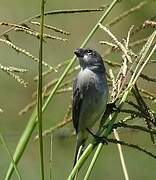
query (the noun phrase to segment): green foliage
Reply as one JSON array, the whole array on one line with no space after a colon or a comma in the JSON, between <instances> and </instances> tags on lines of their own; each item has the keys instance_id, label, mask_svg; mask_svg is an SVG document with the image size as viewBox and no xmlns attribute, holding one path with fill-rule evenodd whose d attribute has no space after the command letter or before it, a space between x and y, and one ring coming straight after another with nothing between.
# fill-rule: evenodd
<instances>
[{"instance_id":1,"label":"green foliage","mask_svg":"<svg viewBox=\"0 0 156 180\"><path fill-rule=\"evenodd\" d=\"M156 26L155 17L152 17L144 22L138 22L137 27L129 23L129 29L126 37L118 37L114 31L113 27L129 16L142 8L150 2L142 1L124 12L119 13L114 19L111 14L117 5L122 4L123 1L115 0L110 4L100 8L90 9L77 9L59 10L44 12L44 1L42 1L42 13L29 18L17 24L6 22L0 22L1 26L9 27L9 29L3 32L0 36L0 42L15 50L18 54L22 54L34 61L38 63L38 73L34 80L38 82L38 90L33 93L33 100L23 108L20 110L19 115L22 115L32 109L33 111L17 145L13 157L11 155L2 136L1 141L7 152L11 160L5 179L6 180L10 179L15 168L18 179L21 179L20 174L17 168L17 164L23 155L32 134L37 124L39 125L39 133L36 137L40 142L40 152L42 179L44 179L44 159L42 135L45 136L53 133L71 122L71 106L70 102L62 122L42 132L42 113L48 108L49 103L53 103L53 99L56 94L63 95L72 91L72 82L73 74L80 68L74 64L76 57L74 56L70 59L65 60L54 67L43 61L43 43L47 43L48 39L63 43L68 43L71 41L66 38L53 35L50 33L53 32L60 33L61 36L70 37L71 33L63 29L48 24L44 24L44 16L52 16L60 14L65 17L66 14L70 14L71 18L73 14L96 13L103 13L86 37L80 47L88 46L97 31L101 31L102 33L100 41L101 47L105 49L104 54L104 61L107 65L108 69L108 80L110 88L110 103L116 103L117 110L108 116L105 114L101 121L97 134L99 136L110 143L118 144L129 147L144 153L155 159L156 159L156 155L140 145L129 143L116 136L116 140L109 137L121 128L137 130L149 134L151 142L155 145L155 136L156 114L152 108L151 104L156 102L156 95L145 88L140 87L140 81L154 83L156 82L156 78L144 73L144 69L150 65L154 65L156 61L152 59L156 48L155 42L156 30L149 31L149 35L143 34L143 37L132 40L133 36ZM104 144L93 139L93 140L86 148L84 152L68 176L68 180L74 179L75 174L81 169L91 153L95 150L93 157L84 177L85 180L89 179L101 151L104 146ZM34 55L28 50L19 46L11 39L10 34L13 31L17 33L21 31L23 36L28 35L35 38L40 41L39 58ZM17 74L26 72L29 70L12 66L5 66L0 63L0 69L9 75L26 88L29 84L21 77ZM122 166L124 173L125 179L128 180L129 176L121 147L120 145L119 149ZM42 78L46 78L49 74L53 79L42 85ZM112 58L114 54L117 54L121 62L114 62ZM142 126L137 124L139 118L141 119L144 125ZM111 17L111 21L104 25L104 21ZM102 40L103 36L108 36L108 40ZM122 120L119 121L119 115L122 115ZM45 71L41 70L43 65L46 69ZM38 18L41 18L41 22L37 22ZM44 33L43 30L48 30L48 33ZM37 28L40 27L40 33ZM133 119L133 124L130 123ZM54 76L51 75L55 72Z\"/></svg>"}]
</instances>

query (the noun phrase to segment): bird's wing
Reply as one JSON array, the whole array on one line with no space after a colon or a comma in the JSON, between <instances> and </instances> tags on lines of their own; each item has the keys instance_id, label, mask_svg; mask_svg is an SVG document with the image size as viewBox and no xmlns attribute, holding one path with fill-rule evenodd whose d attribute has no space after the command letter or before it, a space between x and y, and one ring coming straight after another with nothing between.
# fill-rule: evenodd
<instances>
[{"instance_id":1,"label":"bird's wing","mask_svg":"<svg viewBox=\"0 0 156 180\"><path fill-rule=\"evenodd\" d=\"M72 115L73 125L77 133L78 129L79 117L82 103L83 99L83 95L78 86L77 85L77 79L75 79L73 85L73 93L72 108Z\"/></svg>"}]
</instances>

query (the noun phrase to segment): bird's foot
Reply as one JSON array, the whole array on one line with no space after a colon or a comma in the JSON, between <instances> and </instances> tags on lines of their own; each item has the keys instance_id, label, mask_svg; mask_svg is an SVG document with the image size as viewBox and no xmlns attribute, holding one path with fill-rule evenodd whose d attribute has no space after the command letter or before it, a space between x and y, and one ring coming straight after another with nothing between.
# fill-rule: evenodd
<instances>
[{"instance_id":1,"label":"bird's foot","mask_svg":"<svg viewBox=\"0 0 156 180\"><path fill-rule=\"evenodd\" d=\"M101 143L105 145L109 145L108 144L107 138L103 136L99 136L93 133L91 130L87 129L88 132L95 138L96 142L95 144L97 144Z\"/></svg>"},{"instance_id":2,"label":"bird's foot","mask_svg":"<svg viewBox=\"0 0 156 180\"><path fill-rule=\"evenodd\" d=\"M108 145L108 142L106 137L102 136L96 136L95 139L97 144L102 143L104 145Z\"/></svg>"}]
</instances>

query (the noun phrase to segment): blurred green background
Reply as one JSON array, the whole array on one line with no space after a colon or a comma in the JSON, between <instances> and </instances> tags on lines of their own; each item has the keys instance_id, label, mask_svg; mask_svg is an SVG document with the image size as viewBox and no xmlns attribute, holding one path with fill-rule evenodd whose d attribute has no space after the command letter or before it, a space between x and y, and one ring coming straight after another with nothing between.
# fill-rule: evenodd
<instances>
[{"instance_id":1,"label":"blurred green background","mask_svg":"<svg viewBox=\"0 0 156 180\"><path fill-rule=\"evenodd\" d=\"M31 112L27 112L24 116L18 116L19 110L32 100L32 94L36 88L36 83L33 79L37 72L37 64L30 59L21 54L17 54L14 50L1 43L0 46L0 64L5 65L14 66L28 69L30 71L22 76L29 84L28 88L24 88L4 72L0 70L0 82L1 86L0 101L0 106L4 111L0 116L0 130L4 137L12 153L13 153L20 137L26 125ZM45 18L45 23L69 31L71 35L69 37L51 31L51 34L60 36L68 39L68 42L62 42L54 40L48 40L44 45L44 60L54 66L72 57L74 49L78 48L104 12L95 12L93 13L69 14L49 16ZM52 162L52 175L54 180L59 180L66 179L71 170L75 145L75 137L71 136L73 129L71 124L58 131L53 135L52 149L53 153ZM96 165L90 178L92 180L96 179L101 180L105 179L110 180L120 180L124 179L118 152L116 145L107 145L102 151ZM0 0L0 13L1 21L16 23L35 15L39 14L40 6L40 1L34 0L15 0L11 1L7 0ZM125 158L130 179L139 180L155 179L156 175L155 166L156 168L156 161L144 154L128 148L123 147ZM36 180L40 179L39 152L38 141L34 141L34 137L37 132L36 128L27 147L25 152L20 161L18 166L24 180L32 179ZM110 29L120 40L127 35L129 28L133 25L138 26L155 14L156 2L150 1L138 11L132 14ZM62 121L68 105L71 101L71 93L60 95L55 96L44 114L44 120L43 124L45 130L56 124ZM103 5L112 1L102 1L98 0L94 1L85 0L73 1L72 0L64 1L55 0L46 2L46 11L60 9L85 8L97 8ZM12 32L8 35L15 44L29 51L38 58L38 52L39 42L35 38L20 32ZM138 131L121 131L120 136L131 143L141 144L154 152L155 150L150 140L149 136L139 132ZM123 1L114 8L104 23L105 24L123 12L134 6L141 1L137 1L130 0L128 1ZM106 48L98 43L101 40L109 40L108 36L101 30L98 30L87 46L97 49L103 55ZM4 149L0 144L0 180L4 179L10 160ZM50 136L44 138L45 163L46 179L49 179L50 140ZM156 84L140 81L140 85L156 94ZM152 30L143 31L132 38L132 41L148 36ZM51 74L44 80L44 84L53 79L61 74L62 70L60 72ZM155 67L150 66L144 71L155 77ZM108 56L109 60L119 62L118 56L115 52L114 55ZM88 160L81 175L86 172L87 165L89 162ZM8 28L0 27L0 34ZM15 172L11 180L17 180ZM155 104L152 104L153 109L156 109Z\"/></svg>"}]
</instances>

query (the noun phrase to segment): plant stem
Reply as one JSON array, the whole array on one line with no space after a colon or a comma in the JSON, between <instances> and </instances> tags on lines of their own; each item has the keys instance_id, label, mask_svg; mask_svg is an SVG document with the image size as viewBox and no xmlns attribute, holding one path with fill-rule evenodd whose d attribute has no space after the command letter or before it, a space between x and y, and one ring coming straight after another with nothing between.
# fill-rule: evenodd
<instances>
[{"instance_id":1,"label":"plant stem","mask_svg":"<svg viewBox=\"0 0 156 180\"><path fill-rule=\"evenodd\" d=\"M6 143L5 142L5 141L1 133L0 134L0 141L4 147L6 151L9 156L9 158L10 158L16 173L19 180L22 180L21 176L17 167L14 161L9 149Z\"/></svg>"},{"instance_id":2,"label":"plant stem","mask_svg":"<svg viewBox=\"0 0 156 180\"><path fill-rule=\"evenodd\" d=\"M40 39L39 56L38 73L39 74L38 89L38 94L37 111L38 120L39 140L39 144L40 148L39 146L40 154L40 161L41 175L41 179L44 180L44 162L43 151L43 147L42 130L42 65L43 49L43 36L44 20L44 0L41 0L41 21L40 25L41 23L40 30Z\"/></svg>"},{"instance_id":3,"label":"plant stem","mask_svg":"<svg viewBox=\"0 0 156 180\"><path fill-rule=\"evenodd\" d=\"M94 165L97 159L99 154L100 154L100 151L103 145L101 142L98 146L98 147L96 151L90 164L86 174L84 180L88 180L88 179L90 175Z\"/></svg>"},{"instance_id":4,"label":"plant stem","mask_svg":"<svg viewBox=\"0 0 156 180\"><path fill-rule=\"evenodd\" d=\"M126 165L124 157L122 150L121 144L117 144L118 149L120 157L120 159L123 171L125 179L125 180L129 180L129 177ZM120 141L120 138L118 133L116 129L112 130L114 131L114 135L116 139L116 140Z\"/></svg>"}]
</instances>

